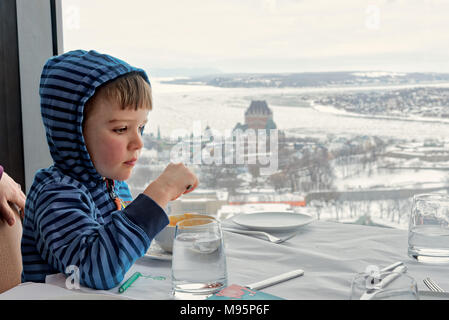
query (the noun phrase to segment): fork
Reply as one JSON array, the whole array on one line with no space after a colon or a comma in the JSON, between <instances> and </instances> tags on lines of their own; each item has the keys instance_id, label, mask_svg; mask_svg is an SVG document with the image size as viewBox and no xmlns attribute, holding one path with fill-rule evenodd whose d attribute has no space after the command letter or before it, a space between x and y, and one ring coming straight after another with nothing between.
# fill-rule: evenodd
<instances>
[{"instance_id":1,"label":"fork","mask_svg":"<svg viewBox=\"0 0 449 320\"><path fill-rule=\"evenodd\" d=\"M288 236L281 238L279 238L273 235L266 232L260 231L243 230L225 227L223 230L236 233L252 235L259 235L264 236L271 242L278 244L284 242L289 239L295 236L296 234L297 233L293 233Z\"/></svg>"},{"instance_id":2,"label":"fork","mask_svg":"<svg viewBox=\"0 0 449 320\"><path fill-rule=\"evenodd\" d=\"M431 279L432 278L427 277L427 278L423 280L424 284L431 290L429 291L438 292L445 292L438 284Z\"/></svg>"}]
</instances>

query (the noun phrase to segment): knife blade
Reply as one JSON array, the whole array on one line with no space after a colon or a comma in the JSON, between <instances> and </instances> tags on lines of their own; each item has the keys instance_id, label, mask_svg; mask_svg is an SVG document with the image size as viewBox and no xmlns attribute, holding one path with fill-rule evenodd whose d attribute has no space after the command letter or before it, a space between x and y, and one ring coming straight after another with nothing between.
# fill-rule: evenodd
<instances>
[{"instance_id":1,"label":"knife blade","mask_svg":"<svg viewBox=\"0 0 449 320\"><path fill-rule=\"evenodd\" d=\"M380 270L380 274L381 273L393 270L397 267L404 264L403 263L402 261L398 261L398 262L392 264Z\"/></svg>"},{"instance_id":2,"label":"knife blade","mask_svg":"<svg viewBox=\"0 0 449 320\"><path fill-rule=\"evenodd\" d=\"M244 286L250 289L257 290L283 282L303 275L304 271L301 269L299 269L288 272L257 282Z\"/></svg>"}]
</instances>

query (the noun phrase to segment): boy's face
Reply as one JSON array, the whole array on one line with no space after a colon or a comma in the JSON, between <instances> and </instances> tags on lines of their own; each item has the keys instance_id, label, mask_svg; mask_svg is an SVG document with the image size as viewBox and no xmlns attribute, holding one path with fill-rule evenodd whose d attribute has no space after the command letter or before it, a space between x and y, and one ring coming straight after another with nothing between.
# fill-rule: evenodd
<instances>
[{"instance_id":1,"label":"boy's face","mask_svg":"<svg viewBox=\"0 0 449 320\"><path fill-rule=\"evenodd\" d=\"M86 145L88 151L94 166L100 175L107 178L122 181L129 178L143 146L143 142L141 132L147 121L148 110L141 108L137 110L131 109L121 109L118 103L100 98L91 107L92 109L84 124L83 133Z\"/></svg>"}]
</instances>

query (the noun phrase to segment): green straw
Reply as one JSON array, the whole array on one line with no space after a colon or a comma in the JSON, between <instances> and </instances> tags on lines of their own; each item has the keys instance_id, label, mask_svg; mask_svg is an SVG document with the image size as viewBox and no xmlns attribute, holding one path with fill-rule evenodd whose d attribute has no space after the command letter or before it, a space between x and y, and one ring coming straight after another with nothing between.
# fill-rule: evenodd
<instances>
[{"instance_id":1,"label":"green straw","mask_svg":"<svg viewBox=\"0 0 449 320\"><path fill-rule=\"evenodd\" d=\"M119 287L119 293L123 293L128 287L142 275L140 272L135 272L128 280Z\"/></svg>"}]
</instances>

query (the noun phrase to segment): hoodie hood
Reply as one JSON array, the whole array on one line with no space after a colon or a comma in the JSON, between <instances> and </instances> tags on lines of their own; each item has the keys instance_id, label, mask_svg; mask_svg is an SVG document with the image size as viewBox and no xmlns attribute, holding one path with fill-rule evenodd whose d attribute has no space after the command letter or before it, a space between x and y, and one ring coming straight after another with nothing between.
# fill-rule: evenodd
<instances>
[{"instance_id":1,"label":"hoodie hood","mask_svg":"<svg viewBox=\"0 0 449 320\"><path fill-rule=\"evenodd\" d=\"M140 73L146 81L150 84L148 77L144 70L136 68L121 60L105 54L101 54L93 50L88 52L83 50L75 50L49 59L44 66L41 77L40 86L41 112L51 155L56 166L67 175L79 181L86 183L91 186L95 185L103 179L94 167L86 147L82 129L84 104L93 96L98 87L122 75L136 71Z\"/></svg>"}]
</instances>

